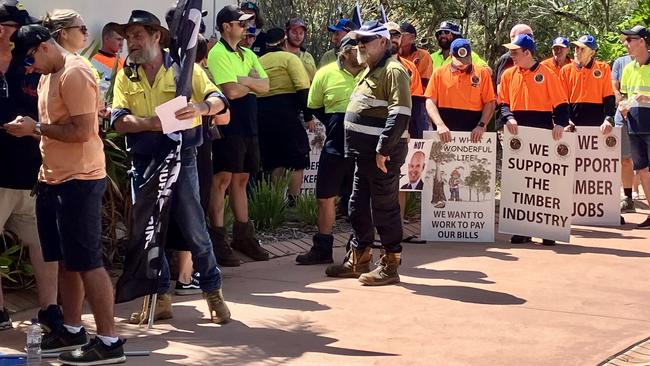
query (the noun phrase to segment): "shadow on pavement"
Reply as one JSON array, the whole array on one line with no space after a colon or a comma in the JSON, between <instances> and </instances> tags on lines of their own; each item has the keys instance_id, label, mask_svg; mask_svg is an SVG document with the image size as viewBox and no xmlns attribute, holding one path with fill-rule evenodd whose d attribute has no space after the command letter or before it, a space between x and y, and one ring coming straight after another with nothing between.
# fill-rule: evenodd
<instances>
[{"instance_id":1,"label":"shadow on pavement","mask_svg":"<svg viewBox=\"0 0 650 366\"><path fill-rule=\"evenodd\" d=\"M412 291L417 295L429 296L447 299L467 303L490 305L520 305L526 303L526 300L506 293L464 286L439 286L405 283L403 282L398 285Z\"/></svg>"}]
</instances>

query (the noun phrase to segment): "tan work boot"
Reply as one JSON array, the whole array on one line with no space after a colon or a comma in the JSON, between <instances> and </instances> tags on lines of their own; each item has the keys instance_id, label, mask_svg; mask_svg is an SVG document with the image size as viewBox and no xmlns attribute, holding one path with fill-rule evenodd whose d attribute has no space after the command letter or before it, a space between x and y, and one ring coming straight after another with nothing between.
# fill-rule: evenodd
<instances>
[{"instance_id":1,"label":"tan work boot","mask_svg":"<svg viewBox=\"0 0 650 366\"><path fill-rule=\"evenodd\" d=\"M231 317L231 314L227 306L223 297L222 289L218 289L207 292L203 292L203 296L206 301L207 302L212 322L219 324L223 324L229 322Z\"/></svg>"},{"instance_id":2,"label":"tan work boot","mask_svg":"<svg viewBox=\"0 0 650 366\"><path fill-rule=\"evenodd\" d=\"M343 263L339 265L330 265L326 270L326 275L330 277L353 278L357 278L362 274L370 271L370 264L372 261L372 247L368 247L361 251L356 250L352 248L348 251Z\"/></svg>"},{"instance_id":3,"label":"tan work boot","mask_svg":"<svg viewBox=\"0 0 650 366\"><path fill-rule=\"evenodd\" d=\"M400 283L400 278L397 271L401 262L401 253L385 253L382 249L382 255L377 267L371 272L362 274L359 278L359 281L368 286L379 286Z\"/></svg>"},{"instance_id":4,"label":"tan work boot","mask_svg":"<svg viewBox=\"0 0 650 366\"><path fill-rule=\"evenodd\" d=\"M167 294L158 295L157 297L155 310L154 317L154 321L160 320L169 319L173 318L172 307L171 294L165 293ZM147 323L149 319L149 308L150 302L146 296L143 306L142 311L133 313L129 319L129 323L134 324L140 324Z\"/></svg>"}]
</instances>

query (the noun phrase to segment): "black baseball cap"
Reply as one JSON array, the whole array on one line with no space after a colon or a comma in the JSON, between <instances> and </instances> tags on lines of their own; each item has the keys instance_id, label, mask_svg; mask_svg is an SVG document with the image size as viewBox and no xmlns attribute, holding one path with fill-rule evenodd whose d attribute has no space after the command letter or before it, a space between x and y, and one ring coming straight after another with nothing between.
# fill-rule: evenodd
<instances>
[{"instance_id":1,"label":"black baseball cap","mask_svg":"<svg viewBox=\"0 0 650 366\"><path fill-rule=\"evenodd\" d=\"M410 23L406 22L403 22L400 26L400 28L401 32L410 33L416 35L417 35L417 32L415 26Z\"/></svg>"},{"instance_id":2,"label":"black baseball cap","mask_svg":"<svg viewBox=\"0 0 650 366\"><path fill-rule=\"evenodd\" d=\"M38 46L42 43L48 41L51 37L50 31L45 27L38 25L25 25L20 28L12 35L10 40L14 43L14 47L12 51L12 57L23 60L31 48L32 49Z\"/></svg>"},{"instance_id":3,"label":"black baseball cap","mask_svg":"<svg viewBox=\"0 0 650 366\"><path fill-rule=\"evenodd\" d=\"M18 2L14 5L6 4L8 3L4 2L0 5L0 22L8 22L10 21L15 22L20 25L35 24L39 22L36 18L30 16L28 12L20 2Z\"/></svg>"},{"instance_id":4,"label":"black baseball cap","mask_svg":"<svg viewBox=\"0 0 650 366\"><path fill-rule=\"evenodd\" d=\"M234 21L243 21L251 19L255 15L249 14L244 13L241 9L234 5L227 5L218 12L216 20L217 26L220 30L223 23L228 23Z\"/></svg>"},{"instance_id":5,"label":"black baseball cap","mask_svg":"<svg viewBox=\"0 0 650 366\"><path fill-rule=\"evenodd\" d=\"M638 36L647 40L650 38L650 34L644 26L638 25L636 26L635 26L631 29L627 30L623 30L622 29L621 34L628 36Z\"/></svg>"}]
</instances>

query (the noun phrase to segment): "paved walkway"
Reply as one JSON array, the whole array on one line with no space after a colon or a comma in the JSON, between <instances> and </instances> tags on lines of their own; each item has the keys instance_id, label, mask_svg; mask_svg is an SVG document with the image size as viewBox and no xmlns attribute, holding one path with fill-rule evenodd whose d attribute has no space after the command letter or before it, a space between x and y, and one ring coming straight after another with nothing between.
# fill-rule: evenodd
<instances>
[{"instance_id":1,"label":"paved walkway","mask_svg":"<svg viewBox=\"0 0 650 366\"><path fill-rule=\"evenodd\" d=\"M511 245L501 234L495 244L464 244L438 243L405 245L400 285L377 288L362 287L355 279L331 279L324 276L324 266L296 266L292 256L225 269L225 294L233 315L233 321L223 327L210 323L206 316L208 308L200 296L174 297L174 320L157 324L150 330L126 324L123 320L141 304L134 302L118 306L119 332L128 338L127 351L151 350L152 356L129 358L128 365L351 365L596 365L650 336L650 271L650 231L636 230L629 224L621 228L575 227L571 243L548 247L537 245ZM34 310L13 314L15 330L0 332L0 352L15 353L23 347L27 321ZM642 214L630 214L625 217L633 224L644 219ZM91 316L84 316L84 322L90 330L94 329ZM343 257L343 248L335 251L337 261Z\"/></svg>"}]
</instances>

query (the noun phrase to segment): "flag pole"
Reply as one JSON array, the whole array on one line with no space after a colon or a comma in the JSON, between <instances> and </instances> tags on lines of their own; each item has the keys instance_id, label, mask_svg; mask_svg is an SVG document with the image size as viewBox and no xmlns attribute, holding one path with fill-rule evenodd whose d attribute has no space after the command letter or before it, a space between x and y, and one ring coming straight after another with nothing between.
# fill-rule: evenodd
<instances>
[{"instance_id":1,"label":"flag pole","mask_svg":"<svg viewBox=\"0 0 650 366\"><path fill-rule=\"evenodd\" d=\"M148 321L148 329L152 329L153 328L155 309L156 307L157 297L158 296L157 292L152 295L150 295L151 300L150 301L150 307Z\"/></svg>"}]
</instances>

